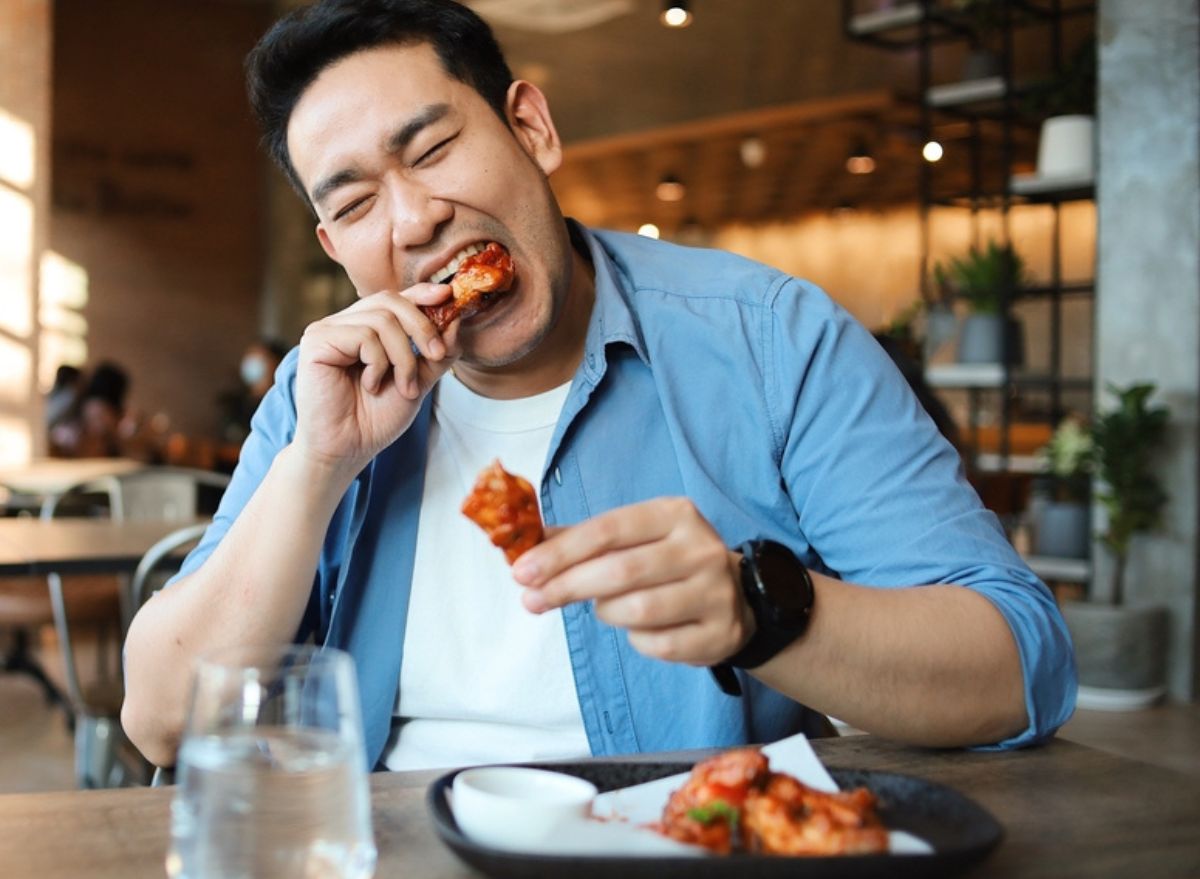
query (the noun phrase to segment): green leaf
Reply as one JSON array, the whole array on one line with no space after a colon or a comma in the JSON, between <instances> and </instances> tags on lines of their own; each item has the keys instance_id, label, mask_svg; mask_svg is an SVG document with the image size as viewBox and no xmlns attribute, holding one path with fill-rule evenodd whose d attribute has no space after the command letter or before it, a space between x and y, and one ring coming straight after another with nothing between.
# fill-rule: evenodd
<instances>
[{"instance_id":1,"label":"green leaf","mask_svg":"<svg viewBox=\"0 0 1200 879\"><path fill-rule=\"evenodd\" d=\"M715 799L703 806L692 808L687 813L688 817L704 825L710 825L721 819L732 826L738 820L739 810L722 799Z\"/></svg>"}]
</instances>

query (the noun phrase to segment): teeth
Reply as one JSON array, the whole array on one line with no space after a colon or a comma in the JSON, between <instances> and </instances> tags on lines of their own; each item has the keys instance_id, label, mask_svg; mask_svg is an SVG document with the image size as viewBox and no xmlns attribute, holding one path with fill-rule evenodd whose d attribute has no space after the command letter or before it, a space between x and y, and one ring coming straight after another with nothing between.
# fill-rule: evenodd
<instances>
[{"instance_id":1,"label":"teeth","mask_svg":"<svg viewBox=\"0 0 1200 879\"><path fill-rule=\"evenodd\" d=\"M433 273L430 277L432 283L446 283L454 276L463 260L472 255L481 252L485 249L485 245L476 243L468 246L455 255L449 263L441 269Z\"/></svg>"}]
</instances>

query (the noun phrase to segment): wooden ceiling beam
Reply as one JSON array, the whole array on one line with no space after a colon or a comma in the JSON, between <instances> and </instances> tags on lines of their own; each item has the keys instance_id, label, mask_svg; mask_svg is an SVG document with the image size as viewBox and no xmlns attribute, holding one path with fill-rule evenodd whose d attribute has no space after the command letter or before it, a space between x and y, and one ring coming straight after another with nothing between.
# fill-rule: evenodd
<instances>
[{"instance_id":1,"label":"wooden ceiling beam","mask_svg":"<svg viewBox=\"0 0 1200 879\"><path fill-rule=\"evenodd\" d=\"M892 91L879 90L767 107L646 130L587 140L565 145L564 160L570 162L603 158L626 152L656 150L683 143L730 136L757 134L773 129L863 114L879 114L897 106L897 98Z\"/></svg>"}]
</instances>

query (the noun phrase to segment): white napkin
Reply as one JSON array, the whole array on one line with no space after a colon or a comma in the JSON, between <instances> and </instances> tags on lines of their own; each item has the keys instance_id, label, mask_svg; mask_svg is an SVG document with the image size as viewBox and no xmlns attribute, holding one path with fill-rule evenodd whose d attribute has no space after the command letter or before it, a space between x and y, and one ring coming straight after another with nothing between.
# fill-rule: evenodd
<instances>
[{"instance_id":1,"label":"white napkin","mask_svg":"<svg viewBox=\"0 0 1200 879\"><path fill-rule=\"evenodd\" d=\"M535 848L522 847L524 853L544 855L582 855L620 857L684 856L705 857L712 854L701 847L683 844L664 836L644 826L659 820L670 794L680 787L688 777L688 772L597 795L593 805L593 816L601 820L578 820L559 826L553 835ZM789 774L811 787L828 792L837 791L838 787L813 750L803 733L764 746L772 770ZM928 843L904 831L889 831L889 850L890 854L929 854L934 851Z\"/></svg>"}]
</instances>

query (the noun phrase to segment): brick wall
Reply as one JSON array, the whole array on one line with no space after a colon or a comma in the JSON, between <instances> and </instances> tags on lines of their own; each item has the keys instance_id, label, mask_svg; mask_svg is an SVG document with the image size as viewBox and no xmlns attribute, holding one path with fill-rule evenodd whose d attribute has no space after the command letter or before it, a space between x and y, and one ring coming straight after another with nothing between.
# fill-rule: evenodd
<instances>
[{"instance_id":1,"label":"brick wall","mask_svg":"<svg viewBox=\"0 0 1200 879\"><path fill-rule=\"evenodd\" d=\"M242 58L270 21L267 4L146 0L56 0L54 25L53 188L50 246L87 273L87 301L84 307L88 363L113 358L131 373L130 405L148 415L167 414L173 430L202 435L215 433L219 419L214 397L236 382L237 363L245 346L257 335L265 243L263 181L266 170L244 94Z\"/></svg>"}]
</instances>

